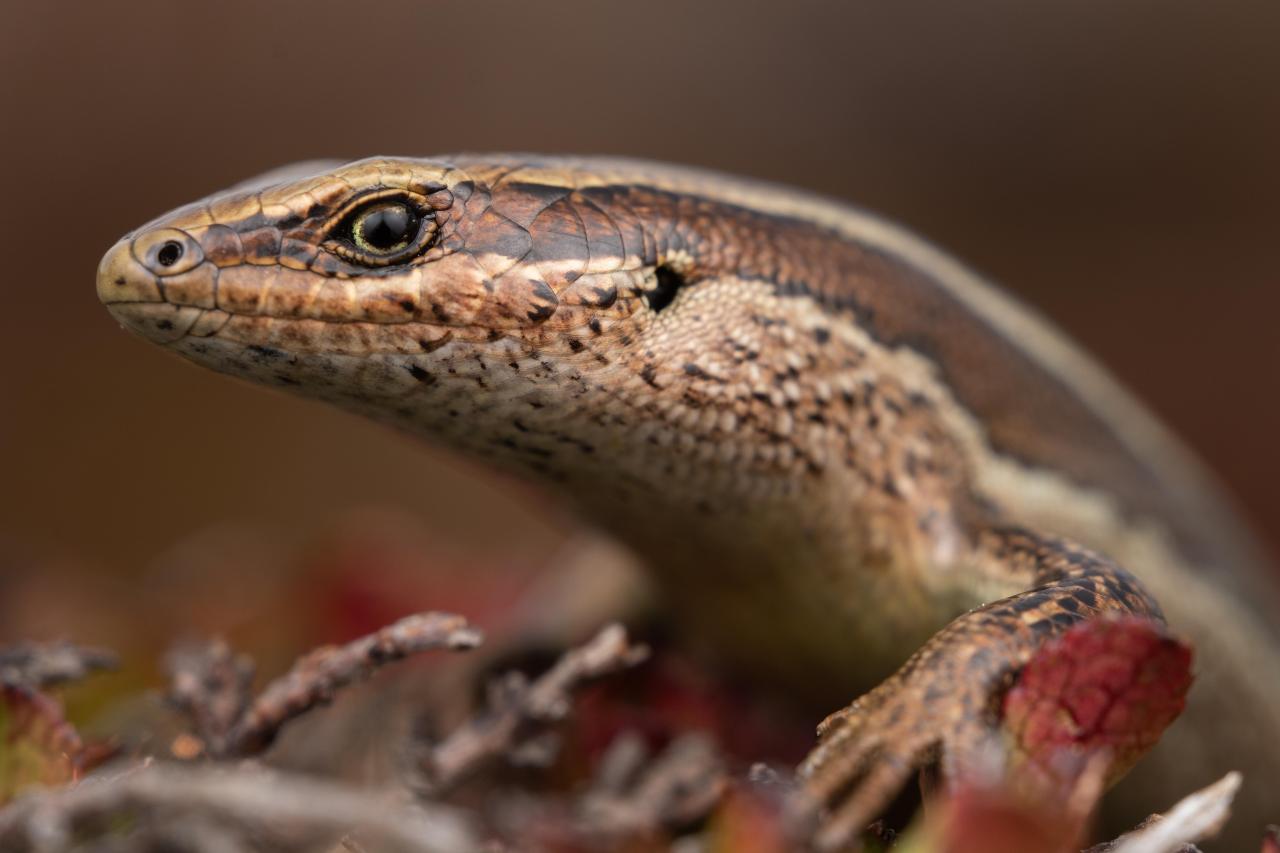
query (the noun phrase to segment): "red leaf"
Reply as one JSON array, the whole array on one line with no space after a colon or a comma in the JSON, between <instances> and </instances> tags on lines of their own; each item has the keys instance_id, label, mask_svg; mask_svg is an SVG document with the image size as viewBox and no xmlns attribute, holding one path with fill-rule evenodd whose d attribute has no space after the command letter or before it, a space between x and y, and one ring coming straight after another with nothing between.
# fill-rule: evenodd
<instances>
[{"instance_id":1,"label":"red leaf","mask_svg":"<svg viewBox=\"0 0 1280 853\"><path fill-rule=\"evenodd\" d=\"M780 801L766 796L754 789L739 785L731 788L712 818L708 848L713 853L784 853L795 848L787 833Z\"/></svg>"},{"instance_id":2,"label":"red leaf","mask_svg":"<svg viewBox=\"0 0 1280 853\"><path fill-rule=\"evenodd\" d=\"M948 797L939 820L933 822L932 844L925 847L943 853L1022 853L1033 850L1042 853L1070 853L1079 849L1083 833L1083 819L1068 810L1050 807L1048 803L1017 795L1011 788L985 788L966 786Z\"/></svg>"},{"instance_id":3,"label":"red leaf","mask_svg":"<svg viewBox=\"0 0 1280 853\"><path fill-rule=\"evenodd\" d=\"M1136 618L1090 620L1074 627L1039 650L1005 698L1003 708L1004 725L1014 740L1014 773L1019 779L1048 785L1047 790L1069 795L1087 764L1095 760L1106 761L1105 781L1115 782L1152 746L1183 709L1191 680L1191 648L1173 637L1158 623Z\"/></svg>"}]
</instances>

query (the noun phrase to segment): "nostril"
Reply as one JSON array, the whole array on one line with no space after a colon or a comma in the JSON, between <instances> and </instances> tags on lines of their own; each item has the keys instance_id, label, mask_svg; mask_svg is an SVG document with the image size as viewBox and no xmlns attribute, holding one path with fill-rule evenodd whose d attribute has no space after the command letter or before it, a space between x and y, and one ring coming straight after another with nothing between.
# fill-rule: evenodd
<instances>
[{"instance_id":1,"label":"nostril","mask_svg":"<svg viewBox=\"0 0 1280 853\"><path fill-rule=\"evenodd\" d=\"M147 271L155 275L174 276L182 274L200 265L204 260L202 248L199 242L184 231L169 226L150 230L145 230L131 239L130 252L133 258Z\"/></svg>"},{"instance_id":2,"label":"nostril","mask_svg":"<svg viewBox=\"0 0 1280 853\"><path fill-rule=\"evenodd\" d=\"M161 266L168 267L172 266L180 260L184 251L182 244L176 241L170 240L164 243L159 249L156 256L156 260Z\"/></svg>"}]
</instances>

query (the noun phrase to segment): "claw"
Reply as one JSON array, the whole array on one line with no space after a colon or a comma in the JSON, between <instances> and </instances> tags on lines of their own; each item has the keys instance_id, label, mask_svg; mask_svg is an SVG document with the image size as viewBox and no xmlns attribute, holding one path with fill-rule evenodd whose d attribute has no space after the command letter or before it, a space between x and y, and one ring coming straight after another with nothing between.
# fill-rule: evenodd
<instances>
[{"instance_id":1,"label":"claw","mask_svg":"<svg viewBox=\"0 0 1280 853\"><path fill-rule=\"evenodd\" d=\"M857 783L856 787L844 802L828 817L814 837L814 845L820 850L834 850L846 845L887 807L899 790L905 785L914 769L914 754L901 756L890 753L879 756L869 773Z\"/></svg>"},{"instance_id":2,"label":"claw","mask_svg":"<svg viewBox=\"0 0 1280 853\"><path fill-rule=\"evenodd\" d=\"M883 738L874 733L855 744L845 740L820 747L811 758L816 761L816 765L805 781L804 788L813 797L823 802L830 802L833 797L866 770L884 744Z\"/></svg>"},{"instance_id":3,"label":"claw","mask_svg":"<svg viewBox=\"0 0 1280 853\"><path fill-rule=\"evenodd\" d=\"M817 832L822 813L851 782L865 773L884 742L875 732L867 732L869 736L859 741L854 738L863 730L853 715L846 711L827 718L820 730L821 742L809 755L797 772L803 781L800 788L794 792L788 805L788 821L796 830L798 835L812 836ZM839 728L832 728L833 717L838 717Z\"/></svg>"},{"instance_id":4,"label":"claw","mask_svg":"<svg viewBox=\"0 0 1280 853\"><path fill-rule=\"evenodd\" d=\"M822 773L828 762L839 757L846 748L846 744L863 732L869 713L866 703L860 700L847 707L828 715L817 727L818 744L806 757L798 769L800 777L813 777ZM878 741L878 736L873 733L872 737Z\"/></svg>"},{"instance_id":5,"label":"claw","mask_svg":"<svg viewBox=\"0 0 1280 853\"><path fill-rule=\"evenodd\" d=\"M960 756L988 740L981 721L965 719L964 708L982 707L990 685L978 680L959 680L960 688L944 702L932 697L928 670L916 669L887 682L852 705L827 717L819 727L819 742L800 767L803 786L790 810L798 828L809 828L814 847L820 850L850 849L858 842L858 835L884 811L918 768L953 750Z\"/></svg>"},{"instance_id":6,"label":"claw","mask_svg":"<svg viewBox=\"0 0 1280 853\"><path fill-rule=\"evenodd\" d=\"M820 722L817 728L817 736L821 740L834 735L838 727L848 727L856 718L860 710L860 703L856 701L851 705L831 713Z\"/></svg>"}]
</instances>

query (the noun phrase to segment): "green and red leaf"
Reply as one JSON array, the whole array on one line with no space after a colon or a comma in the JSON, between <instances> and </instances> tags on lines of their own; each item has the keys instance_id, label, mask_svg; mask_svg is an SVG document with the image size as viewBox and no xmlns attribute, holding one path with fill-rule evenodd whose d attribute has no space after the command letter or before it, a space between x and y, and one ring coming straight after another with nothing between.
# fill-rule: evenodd
<instances>
[{"instance_id":1,"label":"green and red leaf","mask_svg":"<svg viewBox=\"0 0 1280 853\"><path fill-rule=\"evenodd\" d=\"M65 720L60 704L46 695L28 688L8 684L0 686L0 803L6 802L26 789L37 786L58 786L75 780L81 771L86 750L80 737L72 725Z\"/></svg>"}]
</instances>

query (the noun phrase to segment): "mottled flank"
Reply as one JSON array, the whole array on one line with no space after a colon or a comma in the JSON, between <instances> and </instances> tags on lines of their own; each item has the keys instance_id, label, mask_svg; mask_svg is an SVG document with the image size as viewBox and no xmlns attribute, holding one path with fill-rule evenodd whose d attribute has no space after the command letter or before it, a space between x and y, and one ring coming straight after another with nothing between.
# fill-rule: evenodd
<instances>
[{"instance_id":1,"label":"mottled flank","mask_svg":"<svg viewBox=\"0 0 1280 853\"><path fill-rule=\"evenodd\" d=\"M994 693L1040 643L1081 619L1112 612L1160 617L1159 598L1175 630L1191 633L1204 667L1176 745L1156 751L1141 814L1182 793L1182 784L1236 768L1280 784L1280 736L1250 742L1241 731L1280 732L1280 665L1273 636L1241 599L1276 600L1250 545L1191 461L1110 379L1053 331L926 244L868 215L779 188L644 163L472 156L433 160L374 159L267 178L176 211L136 231L106 254L99 272L98 293L122 324L200 364L365 413L548 483L647 559L680 626L720 649L726 659L815 701L838 702L886 677L887 681L831 723L809 767L812 793L821 801L847 798L831 826L848 831L878 812L911 770L941 749L946 768L985 742Z\"/></svg>"}]
</instances>

